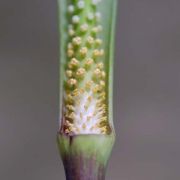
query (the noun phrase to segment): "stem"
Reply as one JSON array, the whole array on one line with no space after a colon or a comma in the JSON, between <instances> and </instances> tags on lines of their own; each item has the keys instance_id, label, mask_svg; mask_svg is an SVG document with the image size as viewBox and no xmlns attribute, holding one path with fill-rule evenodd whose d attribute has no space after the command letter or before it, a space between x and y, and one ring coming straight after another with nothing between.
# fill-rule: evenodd
<instances>
[{"instance_id":1,"label":"stem","mask_svg":"<svg viewBox=\"0 0 180 180\"><path fill-rule=\"evenodd\" d=\"M62 134L58 134L58 143L64 166L66 176L66 180L105 180L105 174L108 161L114 142L115 138L113 134L111 135L85 135L71 136L67 136Z\"/></svg>"},{"instance_id":2,"label":"stem","mask_svg":"<svg viewBox=\"0 0 180 180\"><path fill-rule=\"evenodd\" d=\"M96 161L96 156L88 158L87 159L84 155L80 155L78 156L67 156L63 159L65 170L66 176L66 180L104 180L105 178L105 167L97 162Z\"/></svg>"}]
</instances>

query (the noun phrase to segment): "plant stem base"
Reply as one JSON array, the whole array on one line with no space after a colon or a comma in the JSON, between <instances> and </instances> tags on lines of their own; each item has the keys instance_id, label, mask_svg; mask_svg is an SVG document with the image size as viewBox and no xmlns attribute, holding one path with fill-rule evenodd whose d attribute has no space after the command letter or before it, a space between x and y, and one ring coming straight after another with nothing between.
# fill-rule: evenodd
<instances>
[{"instance_id":1,"label":"plant stem base","mask_svg":"<svg viewBox=\"0 0 180 180\"><path fill-rule=\"evenodd\" d=\"M66 180L104 180L105 178L105 167L102 165L96 162L96 161L95 157L88 158L84 157L82 156L84 155L78 155L80 156L72 157L65 157L63 161L64 161L65 172L66 176Z\"/></svg>"},{"instance_id":2,"label":"plant stem base","mask_svg":"<svg viewBox=\"0 0 180 180\"><path fill-rule=\"evenodd\" d=\"M66 180L105 180L105 176L108 159L109 159L114 142L115 138L114 134L110 135L85 135L67 136L62 134L58 134L58 144L60 152L63 162L66 176Z\"/></svg>"}]
</instances>

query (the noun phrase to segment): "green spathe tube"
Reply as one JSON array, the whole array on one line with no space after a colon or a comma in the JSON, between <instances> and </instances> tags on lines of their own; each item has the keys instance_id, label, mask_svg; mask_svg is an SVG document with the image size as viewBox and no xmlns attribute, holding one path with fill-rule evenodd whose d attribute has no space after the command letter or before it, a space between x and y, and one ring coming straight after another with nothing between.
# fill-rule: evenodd
<instances>
[{"instance_id":1,"label":"green spathe tube","mask_svg":"<svg viewBox=\"0 0 180 180\"><path fill-rule=\"evenodd\" d=\"M64 166L67 180L101 180L105 179L105 175L107 164L115 139L115 135L112 112L113 108L112 104L113 98L113 72L114 50L115 23L116 13L116 0L58 0L59 10L60 42L60 116L59 129L57 139L60 152Z\"/></svg>"}]
</instances>

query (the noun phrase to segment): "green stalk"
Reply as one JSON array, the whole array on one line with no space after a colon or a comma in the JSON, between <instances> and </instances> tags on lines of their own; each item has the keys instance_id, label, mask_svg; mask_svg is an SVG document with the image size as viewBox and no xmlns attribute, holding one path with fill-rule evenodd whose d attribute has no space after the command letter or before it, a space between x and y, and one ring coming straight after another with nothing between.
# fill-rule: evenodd
<instances>
[{"instance_id":1,"label":"green stalk","mask_svg":"<svg viewBox=\"0 0 180 180\"><path fill-rule=\"evenodd\" d=\"M58 145L63 162L66 176L66 180L104 180L108 161L115 141L115 134L113 122L113 73L114 51L115 22L116 18L116 8L117 4L116 0L58 0L59 19L60 39L60 116L59 129L57 137Z\"/></svg>"}]
</instances>

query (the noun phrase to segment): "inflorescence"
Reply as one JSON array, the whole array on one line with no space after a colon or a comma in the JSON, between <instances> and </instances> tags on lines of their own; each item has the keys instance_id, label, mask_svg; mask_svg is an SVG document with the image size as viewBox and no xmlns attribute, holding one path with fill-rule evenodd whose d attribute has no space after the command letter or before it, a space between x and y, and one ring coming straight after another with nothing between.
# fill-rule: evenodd
<instances>
[{"instance_id":1,"label":"inflorescence","mask_svg":"<svg viewBox=\"0 0 180 180\"><path fill-rule=\"evenodd\" d=\"M109 128L107 116L106 93L105 89L106 87L106 73L105 71L103 57L105 53L102 47L103 41L99 36L103 28L100 23L101 21L101 13L97 11L97 6L100 4L101 0L87 0L89 1L81 0L73 0L71 4L70 3L67 9L68 19L69 24L67 28L68 35L67 50L67 63L65 69L66 77L65 81L64 104L64 115L63 130L65 134L73 135L74 134L108 134Z\"/></svg>"}]
</instances>

